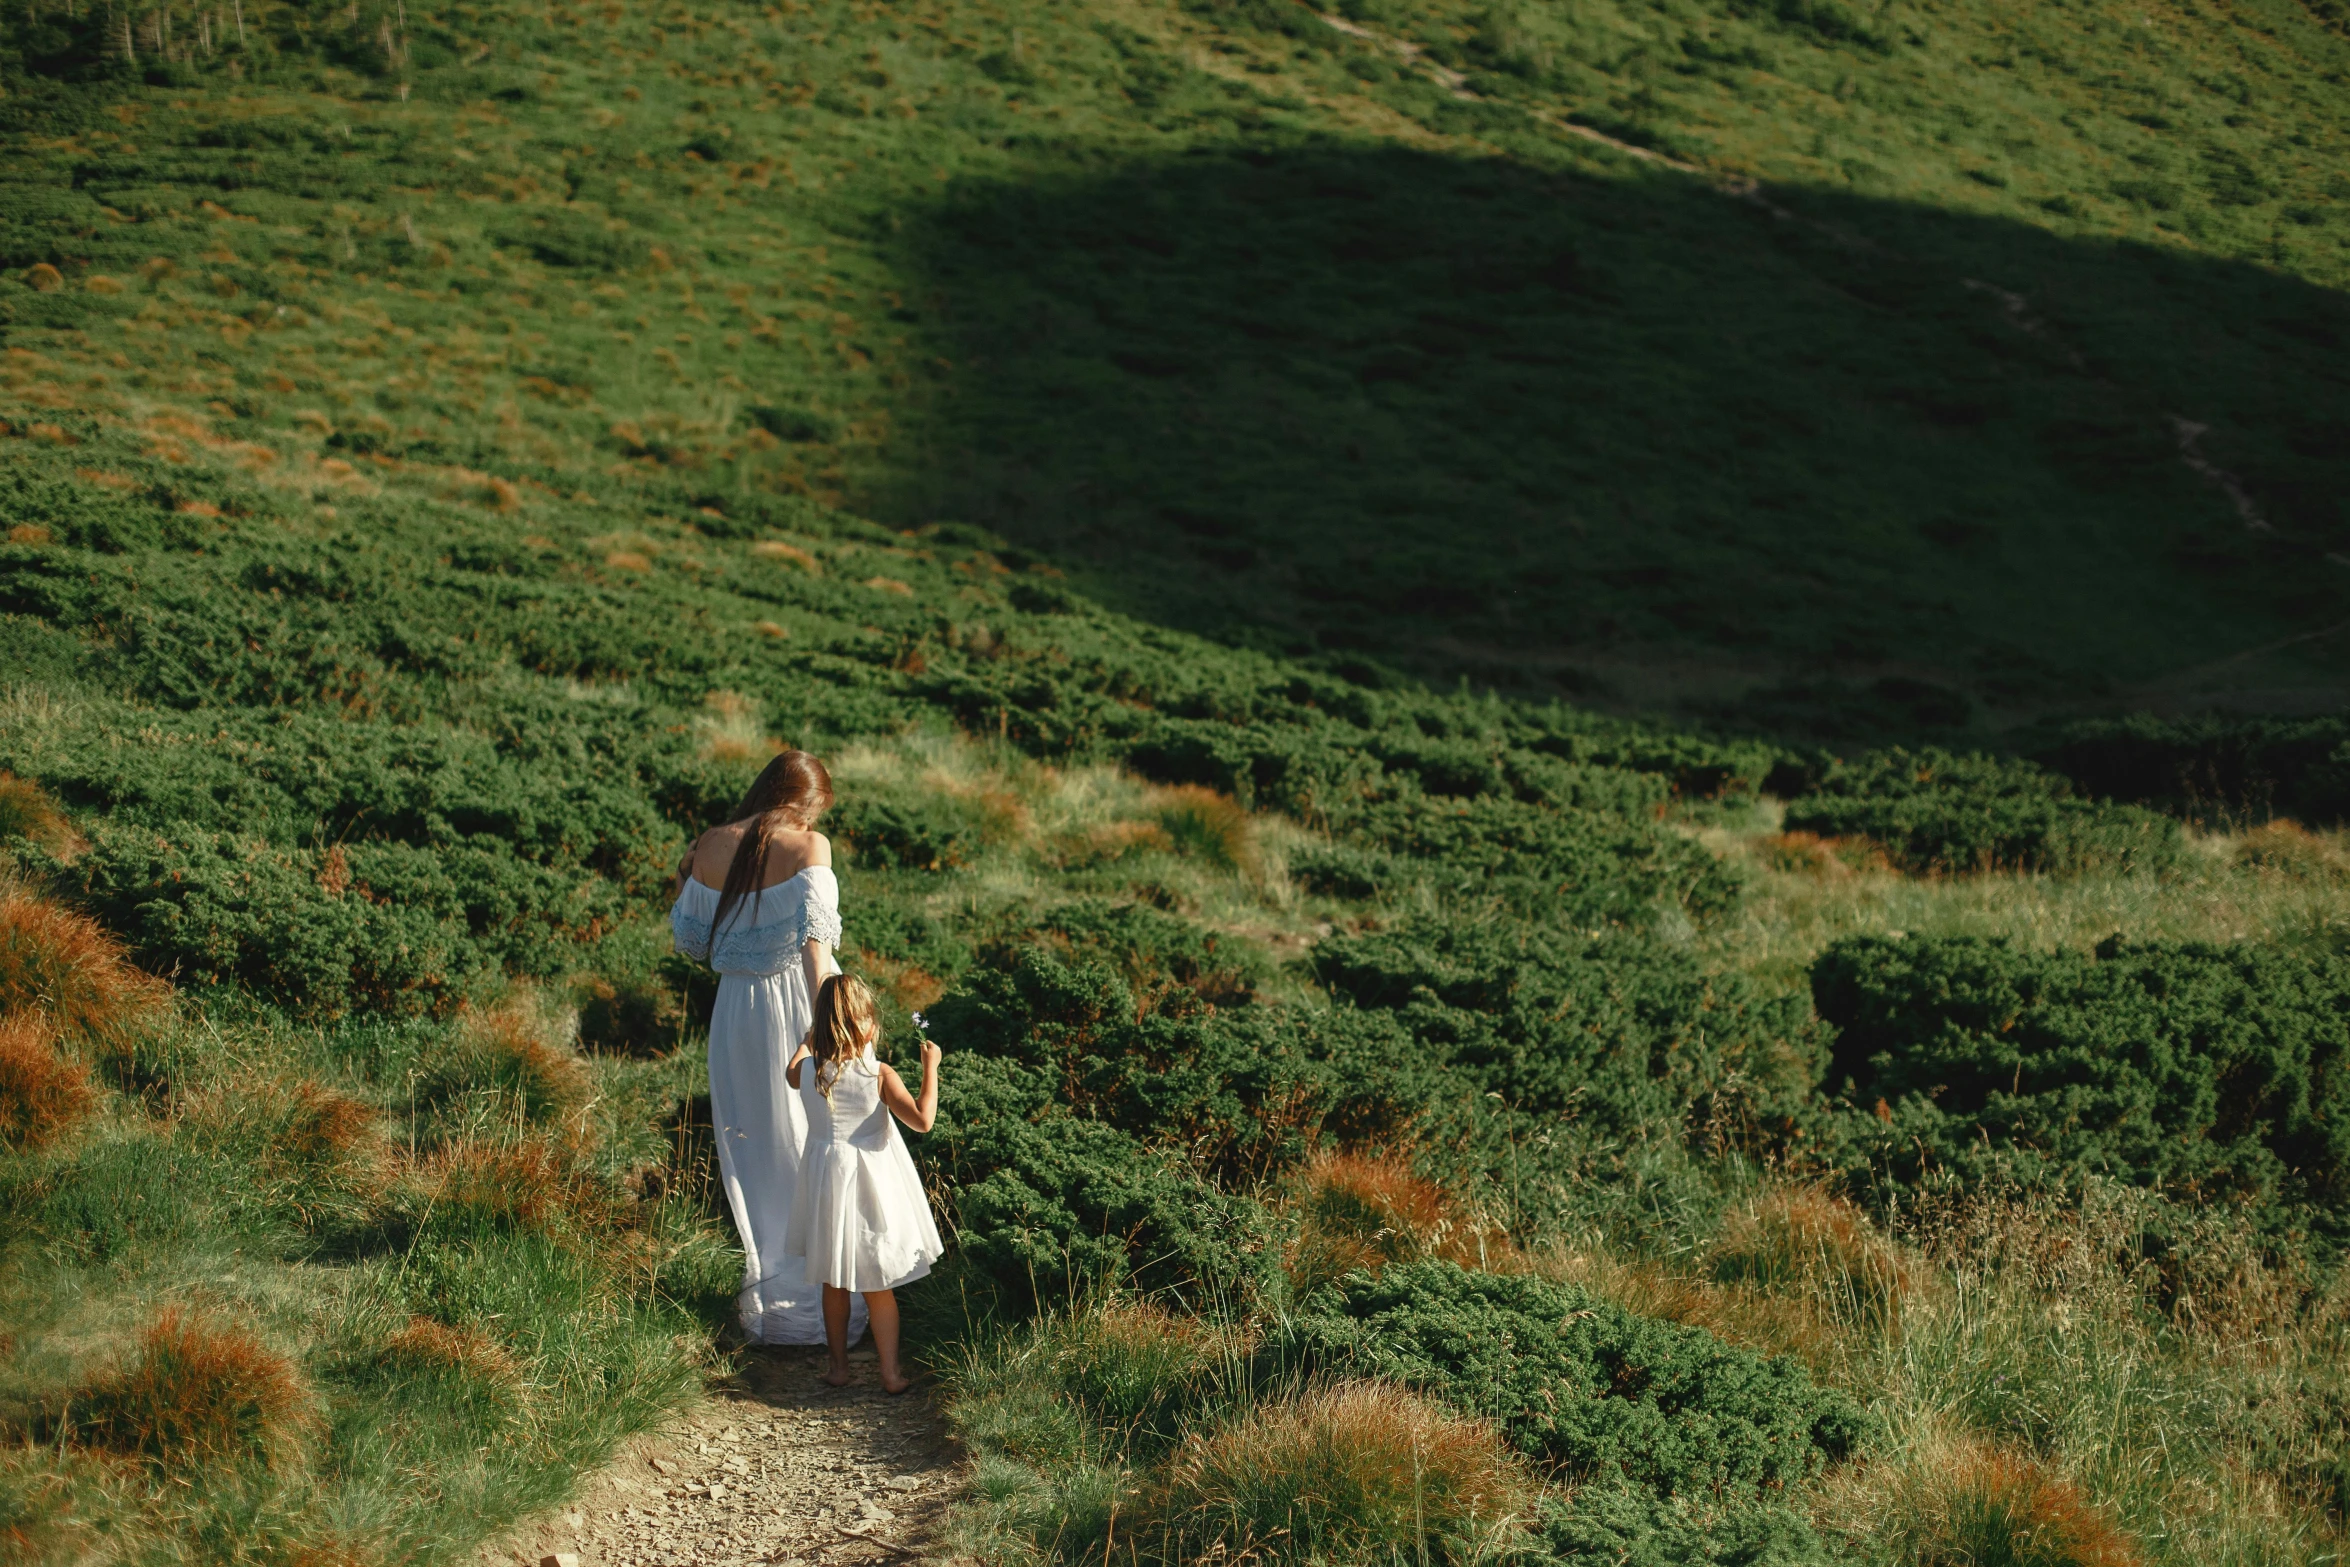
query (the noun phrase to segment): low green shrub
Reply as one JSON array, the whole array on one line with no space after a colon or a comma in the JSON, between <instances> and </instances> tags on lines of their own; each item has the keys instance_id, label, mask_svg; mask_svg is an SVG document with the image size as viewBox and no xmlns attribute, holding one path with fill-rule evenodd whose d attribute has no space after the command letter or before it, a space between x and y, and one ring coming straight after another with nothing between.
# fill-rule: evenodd
<instances>
[{"instance_id":1,"label":"low green shrub","mask_svg":"<svg viewBox=\"0 0 2350 1567\"><path fill-rule=\"evenodd\" d=\"M1047 1110L1033 1119L998 1108L1007 1096L984 1064L965 1057L959 1075L962 1082L929 1142L930 1161L950 1187L961 1266L994 1291L999 1304L1014 1311L1079 1299L1101 1287L1128 1283L1146 1292L1171 1294L1195 1304L1214 1297L1241 1298L1274 1289L1278 1279L1269 1215L1256 1202L1222 1192L1166 1154L1103 1122Z\"/></svg>"},{"instance_id":2,"label":"low green shrub","mask_svg":"<svg viewBox=\"0 0 2350 1567\"><path fill-rule=\"evenodd\" d=\"M2069 778L2085 795L2140 804L2191 820L2223 824L2256 824L2282 814L2318 826L2350 820L2350 717L2302 718L2168 719L2142 714L2119 718L2084 720L2066 726L2033 753L2035 761Z\"/></svg>"},{"instance_id":3,"label":"low green shrub","mask_svg":"<svg viewBox=\"0 0 2350 1567\"><path fill-rule=\"evenodd\" d=\"M1315 975L1358 1007L1391 1015L1418 1054L1545 1121L1567 1116L1617 1135L1642 1126L1678 1127L1707 1113L1716 1095L1735 1079L1744 1098L1780 1110L1806 1096L1824 1061L1824 1036L1798 998L1770 995L1736 973L1709 975L1685 952L1628 936L1596 938L1525 925L1415 920L1375 933L1330 936L1315 947Z\"/></svg>"},{"instance_id":4,"label":"low green shrub","mask_svg":"<svg viewBox=\"0 0 2350 1567\"><path fill-rule=\"evenodd\" d=\"M1260 947L1204 927L1191 920L1141 904L1082 898L1048 912L1037 929L1051 944L1077 956L1114 963L1145 1006L1180 987L1215 1005L1248 1002L1271 969Z\"/></svg>"},{"instance_id":5,"label":"low green shrub","mask_svg":"<svg viewBox=\"0 0 2350 1567\"><path fill-rule=\"evenodd\" d=\"M994 1110L1039 1116L1049 1109L1092 1117L1139 1138L1181 1147L1189 1165L1229 1180L1270 1173L1293 1163L1322 1134L1362 1136L1399 1129L1433 1088L1408 1037L1391 1019L1372 1014L1290 1007L1208 1007L1188 987L1162 990L1146 1013L1124 978L1104 964L1030 949L1005 968L981 968L933 1010L939 1035L970 1057L985 1056L996 1094L1014 1097Z\"/></svg>"},{"instance_id":6,"label":"low green shrub","mask_svg":"<svg viewBox=\"0 0 2350 1567\"><path fill-rule=\"evenodd\" d=\"M2184 840L2176 821L2138 807L2077 798L2067 780L2027 762L1933 750L1892 749L1831 770L1786 808L1784 827L1827 837L1862 837L1879 844L1898 867L1919 874L2005 870L2071 874L2100 868L2168 870L2180 861Z\"/></svg>"},{"instance_id":7,"label":"low green shrub","mask_svg":"<svg viewBox=\"0 0 2350 1567\"><path fill-rule=\"evenodd\" d=\"M1456 798L1397 795L1365 808L1349 827L1356 840L1423 861L1431 880L1452 890L1499 902L1517 914L1579 927L1647 924L1664 907L1678 907L1697 919L1714 917L1734 906L1741 885L1737 869L1694 842L1648 822L1600 812L1557 810L1507 796Z\"/></svg>"},{"instance_id":8,"label":"low green shrub","mask_svg":"<svg viewBox=\"0 0 2350 1567\"><path fill-rule=\"evenodd\" d=\"M1872 1421L1849 1396L1817 1386L1795 1362L1734 1349L1702 1330L1637 1316L1580 1288L1532 1276L1472 1272L1442 1261L1426 1261L1350 1276L1309 1298L1269 1343L1279 1361L1308 1371L1381 1377L1419 1388L1496 1422L1519 1452L1595 1477L1616 1476L1665 1496L1792 1484L1859 1450L1872 1436Z\"/></svg>"},{"instance_id":9,"label":"low green shrub","mask_svg":"<svg viewBox=\"0 0 2350 1567\"><path fill-rule=\"evenodd\" d=\"M1848 1156L1880 1178L1910 1185L1939 1167L1967 1176L1998 1164L2022 1174L2095 1172L2187 1201L2235 1204L2275 1232L2307 1223L2339 1235L2350 1195L2350 963L2255 947L2108 942L2094 954L2025 951L1997 938L1855 939L1834 944L1814 965L1811 984L1818 1013L1837 1029L1827 1084L1857 1106L1883 1109L1854 1117Z\"/></svg>"},{"instance_id":10,"label":"low green shrub","mask_svg":"<svg viewBox=\"0 0 2350 1567\"><path fill-rule=\"evenodd\" d=\"M837 802L826 815L822 826L843 850L848 862L867 869L939 871L965 865L978 851L983 837L980 827L968 811L955 811L953 801L928 800L917 806L891 799L852 797Z\"/></svg>"},{"instance_id":11,"label":"low green shrub","mask_svg":"<svg viewBox=\"0 0 2350 1567\"><path fill-rule=\"evenodd\" d=\"M1520 1558L1525 1567L1765 1567L1824 1567L1849 1559L1826 1544L1806 1516L1795 1508L1762 1501L1663 1498L1627 1484L1600 1482L1584 1486L1569 1495L1544 1499L1531 1542Z\"/></svg>"},{"instance_id":12,"label":"low green shrub","mask_svg":"<svg viewBox=\"0 0 2350 1567\"><path fill-rule=\"evenodd\" d=\"M91 849L54 872L68 891L126 940L143 966L199 985L240 984L293 1012L322 1018L360 1010L404 1015L445 1012L501 970L540 978L561 973L623 913L620 891L609 880L529 863L492 838L428 849L392 842L298 849L226 832L106 825L93 832Z\"/></svg>"}]
</instances>

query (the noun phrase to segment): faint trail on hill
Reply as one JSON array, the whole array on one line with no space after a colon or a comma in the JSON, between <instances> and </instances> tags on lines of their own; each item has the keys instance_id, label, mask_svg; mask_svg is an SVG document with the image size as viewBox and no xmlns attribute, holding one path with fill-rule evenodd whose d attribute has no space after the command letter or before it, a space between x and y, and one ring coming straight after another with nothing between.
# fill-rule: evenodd
<instances>
[{"instance_id":1,"label":"faint trail on hill","mask_svg":"<svg viewBox=\"0 0 2350 1567\"><path fill-rule=\"evenodd\" d=\"M1782 221L1799 223L1845 248L1874 252L1880 248L1860 236L1800 215L1772 201L1752 176L1729 176L1608 134L1600 130L1537 107L1519 105L1529 118L1553 129L1606 146L1635 159L1703 180L1724 197L1752 204ZM2210 425L2173 413L2167 416L2183 465L2226 495L2247 532L2273 538L2277 532L2236 476L2209 460L2198 444ZM1337 15L1315 11L1320 20L1338 32L1381 47L1463 101L1500 102L1471 90L1466 74L1429 59L1420 45L1397 39ZM2078 350L2048 330L2044 321L2032 314L2026 296L1979 279L1963 278L1964 289L1993 297L2003 318L2021 332L2054 344L2075 368L2086 372L2086 362ZM2350 568L2350 553L2327 553L2325 559Z\"/></svg>"},{"instance_id":2,"label":"faint trail on hill","mask_svg":"<svg viewBox=\"0 0 2350 1567\"><path fill-rule=\"evenodd\" d=\"M477 1557L481 1567L536 1567L551 1556L575 1556L580 1567L864 1567L872 1563L969 1563L933 1551L937 1522L959 1485L959 1460L927 1388L894 1398L880 1391L870 1348L852 1353L857 1379L844 1389L820 1381L821 1349L756 1349L746 1352L742 1369L671 1430L630 1444L612 1464L582 1479L577 1500L529 1523Z\"/></svg>"}]
</instances>

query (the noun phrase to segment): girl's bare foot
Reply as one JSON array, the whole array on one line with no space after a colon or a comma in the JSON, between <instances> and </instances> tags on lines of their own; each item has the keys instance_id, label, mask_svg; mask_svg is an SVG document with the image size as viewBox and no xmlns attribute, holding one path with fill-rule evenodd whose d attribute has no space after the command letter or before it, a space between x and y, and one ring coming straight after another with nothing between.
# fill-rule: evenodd
<instances>
[{"instance_id":1,"label":"girl's bare foot","mask_svg":"<svg viewBox=\"0 0 2350 1567\"><path fill-rule=\"evenodd\" d=\"M905 1393L912 1385L911 1379L900 1374L884 1374L881 1379L881 1384L885 1392L894 1395Z\"/></svg>"},{"instance_id":2,"label":"girl's bare foot","mask_svg":"<svg viewBox=\"0 0 2350 1567\"><path fill-rule=\"evenodd\" d=\"M847 1367L843 1366L827 1370L822 1377L823 1382L835 1387L847 1386L853 1379L853 1375Z\"/></svg>"}]
</instances>

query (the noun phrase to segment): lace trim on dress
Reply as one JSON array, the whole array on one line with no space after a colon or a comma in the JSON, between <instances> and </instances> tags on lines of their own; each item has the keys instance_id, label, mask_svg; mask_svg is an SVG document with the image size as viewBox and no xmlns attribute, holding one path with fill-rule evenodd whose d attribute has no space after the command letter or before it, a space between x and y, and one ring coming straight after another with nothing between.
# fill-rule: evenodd
<instances>
[{"instance_id":1,"label":"lace trim on dress","mask_svg":"<svg viewBox=\"0 0 2350 1567\"><path fill-rule=\"evenodd\" d=\"M714 911L717 892L691 880L672 908L671 924L676 947L686 956L706 961L720 973L776 974L788 968L810 938L837 948L843 932L831 872L814 866L776 887L765 889L769 897L805 877L797 905L775 919L745 929L740 912L730 916L726 931L713 933L709 914L689 907L689 903L705 903Z\"/></svg>"}]
</instances>

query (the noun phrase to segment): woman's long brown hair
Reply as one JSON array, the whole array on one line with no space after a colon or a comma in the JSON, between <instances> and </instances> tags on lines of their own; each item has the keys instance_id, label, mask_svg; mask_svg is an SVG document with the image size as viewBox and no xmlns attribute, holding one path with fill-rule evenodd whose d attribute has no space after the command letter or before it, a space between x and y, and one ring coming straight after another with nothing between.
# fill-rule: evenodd
<instances>
[{"instance_id":1,"label":"woman's long brown hair","mask_svg":"<svg viewBox=\"0 0 2350 1567\"><path fill-rule=\"evenodd\" d=\"M876 1031L876 1009L870 989L853 976L836 973L822 983L815 1003L810 1040L817 1089L827 1100L842 1067L861 1054L868 1036Z\"/></svg>"},{"instance_id":2,"label":"woman's long brown hair","mask_svg":"<svg viewBox=\"0 0 2350 1567\"><path fill-rule=\"evenodd\" d=\"M731 911L749 896L755 917L768 852L777 831L808 828L831 802L834 794L828 772L818 758L804 751L786 750L775 757L755 779L730 820L753 823L743 835L729 863L712 923L713 932L722 929Z\"/></svg>"}]
</instances>

